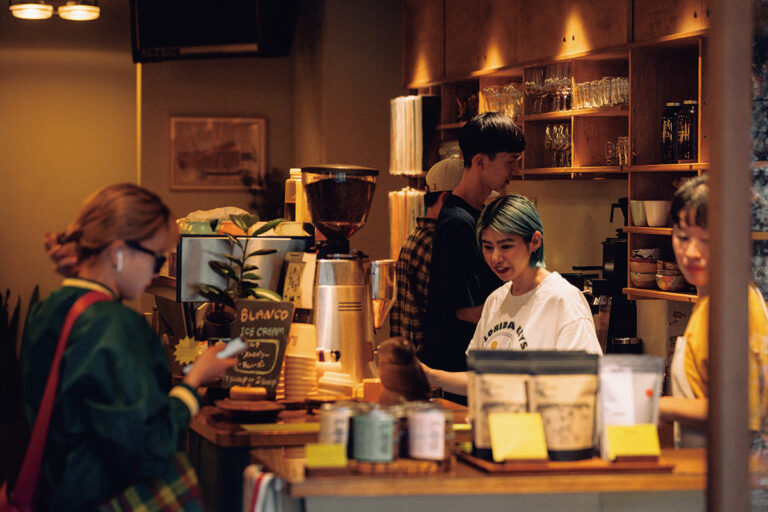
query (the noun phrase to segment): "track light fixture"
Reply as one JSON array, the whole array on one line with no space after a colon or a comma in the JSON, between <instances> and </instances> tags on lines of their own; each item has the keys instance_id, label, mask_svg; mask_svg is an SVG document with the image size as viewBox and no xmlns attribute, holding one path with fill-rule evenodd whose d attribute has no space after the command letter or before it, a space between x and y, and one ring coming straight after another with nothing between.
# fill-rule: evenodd
<instances>
[{"instance_id":1,"label":"track light fixture","mask_svg":"<svg viewBox=\"0 0 768 512\"><path fill-rule=\"evenodd\" d=\"M78 21L93 20L98 18L100 14L100 9L97 4L97 0L67 0L65 3L59 6L56 12L62 19ZM48 19L54 14L54 6L46 2L46 0L9 0L10 9L14 17L25 19Z\"/></svg>"}]
</instances>

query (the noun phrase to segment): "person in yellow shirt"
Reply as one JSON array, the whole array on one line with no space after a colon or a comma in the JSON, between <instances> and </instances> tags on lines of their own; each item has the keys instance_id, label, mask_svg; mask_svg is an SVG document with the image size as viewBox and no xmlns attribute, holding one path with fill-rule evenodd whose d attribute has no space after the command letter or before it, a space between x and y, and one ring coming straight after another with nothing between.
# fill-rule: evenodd
<instances>
[{"instance_id":1,"label":"person in yellow shirt","mask_svg":"<svg viewBox=\"0 0 768 512\"><path fill-rule=\"evenodd\" d=\"M709 390L708 370L709 366L708 333L709 285L708 263L709 255L709 241L707 229L707 204L709 185L707 175L689 180L680 187L673 198L671 213L673 222L672 235L672 245L678 265L686 280L697 288L698 298L683 336L678 338L671 366L672 396L660 399L660 415L662 420L677 422L676 440L679 447L700 447L705 445ZM766 412L768 364L768 314L762 295L754 284L750 284L748 292L749 322L749 427L755 433L760 433Z\"/></svg>"}]
</instances>

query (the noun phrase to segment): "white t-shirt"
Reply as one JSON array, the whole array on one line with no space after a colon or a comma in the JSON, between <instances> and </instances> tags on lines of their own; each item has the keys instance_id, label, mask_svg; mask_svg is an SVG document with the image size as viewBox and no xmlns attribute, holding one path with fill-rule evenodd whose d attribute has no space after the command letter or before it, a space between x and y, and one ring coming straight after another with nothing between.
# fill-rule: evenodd
<instances>
[{"instance_id":1,"label":"white t-shirt","mask_svg":"<svg viewBox=\"0 0 768 512\"><path fill-rule=\"evenodd\" d=\"M476 350L582 350L598 354L602 353L597 337L592 315L588 304L583 294L556 272L552 272L534 289L520 296L513 296L510 292L511 282L506 283L494 291L485 301L481 317L467 351Z\"/></svg>"}]
</instances>

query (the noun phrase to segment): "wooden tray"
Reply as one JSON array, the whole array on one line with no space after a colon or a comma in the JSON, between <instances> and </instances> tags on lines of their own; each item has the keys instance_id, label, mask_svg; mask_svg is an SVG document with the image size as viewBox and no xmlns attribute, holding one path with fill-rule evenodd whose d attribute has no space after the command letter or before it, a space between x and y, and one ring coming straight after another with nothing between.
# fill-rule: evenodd
<instances>
[{"instance_id":1,"label":"wooden tray","mask_svg":"<svg viewBox=\"0 0 768 512\"><path fill-rule=\"evenodd\" d=\"M451 457L442 461L431 461L402 458L386 463L367 462L350 459L347 466L343 468L306 468L306 476L391 476L418 475L446 473L452 470L455 464L455 458Z\"/></svg>"},{"instance_id":2,"label":"wooden tray","mask_svg":"<svg viewBox=\"0 0 768 512\"><path fill-rule=\"evenodd\" d=\"M599 473L634 472L669 473L674 469L674 464L661 462L658 458L647 458L643 457L622 459L612 462L596 457L589 459L574 461L507 461L500 463L484 460L462 452L457 453L458 458L489 473L551 474L562 473Z\"/></svg>"},{"instance_id":3,"label":"wooden tray","mask_svg":"<svg viewBox=\"0 0 768 512\"><path fill-rule=\"evenodd\" d=\"M266 400L255 401L245 400L232 400L227 398L215 402L216 407L223 411L232 417L233 421L237 421L243 423L264 423L276 421L278 414L286 408L281 404Z\"/></svg>"}]
</instances>

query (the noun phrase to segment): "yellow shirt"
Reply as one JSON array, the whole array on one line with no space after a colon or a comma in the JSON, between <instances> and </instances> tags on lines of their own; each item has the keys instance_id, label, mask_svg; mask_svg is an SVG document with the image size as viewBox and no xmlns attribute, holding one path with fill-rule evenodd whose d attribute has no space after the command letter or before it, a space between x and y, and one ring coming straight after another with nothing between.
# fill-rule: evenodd
<instances>
[{"instance_id":1,"label":"yellow shirt","mask_svg":"<svg viewBox=\"0 0 768 512\"><path fill-rule=\"evenodd\" d=\"M749 288L748 306L749 310L749 394L750 430L759 431L762 418L768 406L768 355L768 320L766 316L765 304L759 290L752 284ZM709 360L708 353L708 319L709 297L701 297L696 304L684 334L686 341L684 364L685 375L695 398L709 398L708 373Z\"/></svg>"}]
</instances>

